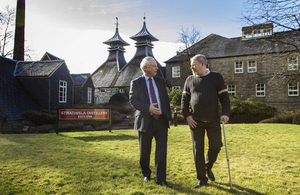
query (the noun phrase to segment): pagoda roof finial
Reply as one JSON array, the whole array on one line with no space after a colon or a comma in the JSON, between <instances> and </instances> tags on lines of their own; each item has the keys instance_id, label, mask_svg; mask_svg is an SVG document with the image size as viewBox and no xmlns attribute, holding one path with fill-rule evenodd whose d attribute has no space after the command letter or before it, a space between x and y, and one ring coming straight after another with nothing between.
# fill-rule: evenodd
<instances>
[{"instance_id":1,"label":"pagoda roof finial","mask_svg":"<svg viewBox=\"0 0 300 195\"><path fill-rule=\"evenodd\" d=\"M108 40L102 43L109 45L114 44L112 43L117 43L123 46L128 46L129 44L123 40L119 34L119 30L118 28L119 24L118 21L118 17L116 17L116 30L114 36Z\"/></svg>"},{"instance_id":2,"label":"pagoda roof finial","mask_svg":"<svg viewBox=\"0 0 300 195\"><path fill-rule=\"evenodd\" d=\"M143 18L145 23L146 17L144 12L144 17Z\"/></svg>"},{"instance_id":3,"label":"pagoda roof finial","mask_svg":"<svg viewBox=\"0 0 300 195\"><path fill-rule=\"evenodd\" d=\"M116 21L115 25L116 23L116 27L117 29L119 25L118 21L118 17L116 17Z\"/></svg>"}]
</instances>

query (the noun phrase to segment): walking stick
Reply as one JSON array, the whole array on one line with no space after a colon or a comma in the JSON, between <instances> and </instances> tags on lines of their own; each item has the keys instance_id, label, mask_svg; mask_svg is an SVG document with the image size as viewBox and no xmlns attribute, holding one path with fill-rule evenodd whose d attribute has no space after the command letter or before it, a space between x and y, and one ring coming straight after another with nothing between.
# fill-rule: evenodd
<instances>
[{"instance_id":1,"label":"walking stick","mask_svg":"<svg viewBox=\"0 0 300 195\"><path fill-rule=\"evenodd\" d=\"M231 175L230 170L229 158L227 145L226 136L225 127L224 120L222 117L221 121L222 121L223 130L225 145L226 151L227 161L229 176L230 184L230 188L231 192L233 190L232 185Z\"/></svg>"}]
</instances>

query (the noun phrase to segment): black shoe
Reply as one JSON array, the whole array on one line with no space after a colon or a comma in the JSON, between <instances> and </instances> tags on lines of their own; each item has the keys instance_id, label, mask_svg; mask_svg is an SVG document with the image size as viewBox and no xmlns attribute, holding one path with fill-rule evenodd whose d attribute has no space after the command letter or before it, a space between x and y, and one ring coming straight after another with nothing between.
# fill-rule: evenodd
<instances>
[{"instance_id":1,"label":"black shoe","mask_svg":"<svg viewBox=\"0 0 300 195\"><path fill-rule=\"evenodd\" d=\"M162 185L167 187L170 188L174 187L166 182L155 182L159 185Z\"/></svg>"},{"instance_id":2,"label":"black shoe","mask_svg":"<svg viewBox=\"0 0 300 195\"><path fill-rule=\"evenodd\" d=\"M144 182L146 182L146 183L150 181L152 179L149 177L144 177Z\"/></svg>"},{"instance_id":3,"label":"black shoe","mask_svg":"<svg viewBox=\"0 0 300 195\"><path fill-rule=\"evenodd\" d=\"M215 178L213 172L212 173L211 169L207 169L206 172L207 172L207 176L211 181L215 181Z\"/></svg>"},{"instance_id":4,"label":"black shoe","mask_svg":"<svg viewBox=\"0 0 300 195\"><path fill-rule=\"evenodd\" d=\"M207 184L207 179L206 181L204 180L198 180L198 182L194 187L194 188L198 188L202 186Z\"/></svg>"}]
</instances>

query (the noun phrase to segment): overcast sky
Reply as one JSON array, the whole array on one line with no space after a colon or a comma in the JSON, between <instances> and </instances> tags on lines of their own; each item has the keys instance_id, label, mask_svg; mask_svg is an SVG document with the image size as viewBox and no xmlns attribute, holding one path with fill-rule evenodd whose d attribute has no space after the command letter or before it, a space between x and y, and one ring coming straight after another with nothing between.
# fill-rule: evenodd
<instances>
[{"instance_id":1,"label":"overcast sky","mask_svg":"<svg viewBox=\"0 0 300 195\"><path fill-rule=\"evenodd\" d=\"M151 0L26 0L25 32L26 46L35 51L32 54L33 60L39 60L46 51L56 56L65 60L71 73L93 73L99 66L105 62L108 56L108 45L102 44L114 35L116 26L116 17L119 17L119 30L121 37L131 46L126 46L125 58L127 62L131 60L136 51L135 42L129 38L140 31L144 22L143 18L145 13L147 30L160 41L153 42L154 46L153 51L154 57L164 66L163 62L174 56L179 46L178 38L181 27L186 28L192 28L193 24L201 33L201 39L212 33L231 38L241 36L241 28L246 25L237 20L243 8L243 0ZM6 5L10 5L11 8L16 8L16 0L1 0L0 5L1 12Z\"/></svg>"}]
</instances>

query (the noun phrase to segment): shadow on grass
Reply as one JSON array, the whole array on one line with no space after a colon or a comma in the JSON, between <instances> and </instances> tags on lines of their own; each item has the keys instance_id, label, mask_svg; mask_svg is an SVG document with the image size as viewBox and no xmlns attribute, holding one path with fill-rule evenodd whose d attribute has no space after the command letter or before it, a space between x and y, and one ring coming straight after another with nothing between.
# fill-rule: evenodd
<instances>
[{"instance_id":1,"label":"shadow on grass","mask_svg":"<svg viewBox=\"0 0 300 195\"><path fill-rule=\"evenodd\" d=\"M181 186L182 185L174 184L170 182L170 184L174 186L174 191L175 189L178 193L183 194L200 194L199 189L200 188L196 189L198 188L194 188L194 190L190 188L186 188ZM210 195L210 193L202 192L201 190L201 195ZM202 187L205 189L205 186Z\"/></svg>"},{"instance_id":2,"label":"shadow on grass","mask_svg":"<svg viewBox=\"0 0 300 195\"><path fill-rule=\"evenodd\" d=\"M60 134L59 135L64 137L71 138L79 140L86 142L90 142L105 141L112 141L117 140L121 141L132 140L137 140L138 138L137 136L123 135L125 134L111 135L95 136L76 137L71 137Z\"/></svg>"},{"instance_id":3,"label":"shadow on grass","mask_svg":"<svg viewBox=\"0 0 300 195\"><path fill-rule=\"evenodd\" d=\"M252 189L246 188L235 184L231 185L233 186L233 190L231 192L230 189L230 184L228 183L214 182L212 183L207 184L211 186L212 186L218 189L218 190L227 191L228 193L235 194L239 194L243 195L243 194L247 195L249 194L266 195L263 193L261 193Z\"/></svg>"}]
</instances>

